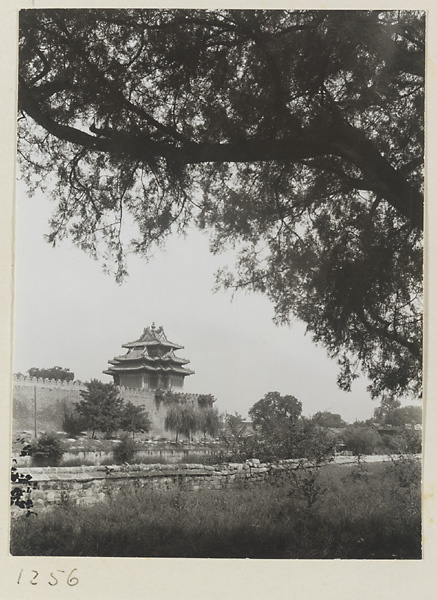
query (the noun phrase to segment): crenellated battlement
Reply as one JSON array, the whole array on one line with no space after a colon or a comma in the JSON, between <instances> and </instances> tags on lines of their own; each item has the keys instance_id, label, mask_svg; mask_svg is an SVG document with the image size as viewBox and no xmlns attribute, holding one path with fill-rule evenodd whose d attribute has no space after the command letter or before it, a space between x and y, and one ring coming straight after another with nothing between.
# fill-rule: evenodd
<instances>
[{"instance_id":1,"label":"crenellated battlement","mask_svg":"<svg viewBox=\"0 0 437 600\"><path fill-rule=\"evenodd\" d=\"M86 384L80 381L71 381L43 378L32 377L25 375L18 375L14 374L13 379L14 385L30 387L35 386L42 388L59 388L63 390L86 390ZM144 397L144 396L149 397L155 394L156 389L144 388L137 388L121 386L117 386L121 394L126 393L131 396ZM205 394L182 392L177 392L177 396L182 399L195 401L205 396Z\"/></svg>"},{"instance_id":2,"label":"crenellated battlement","mask_svg":"<svg viewBox=\"0 0 437 600\"><path fill-rule=\"evenodd\" d=\"M83 382L77 381L70 381L53 379L32 377L24 375L15 375L14 373L13 379L14 385L17 385L29 387L34 386L42 388L46 387L51 388L56 388L76 390L81 390L86 388Z\"/></svg>"},{"instance_id":3,"label":"crenellated battlement","mask_svg":"<svg viewBox=\"0 0 437 600\"><path fill-rule=\"evenodd\" d=\"M140 397L145 396L149 397L152 395L154 396L157 390L148 388L133 388L122 386L117 386L123 396L124 393L129 394L129 396L135 396ZM174 393L182 400L193 401L197 401L201 398L205 397L206 394L183 392L178 392L180 391Z\"/></svg>"}]
</instances>

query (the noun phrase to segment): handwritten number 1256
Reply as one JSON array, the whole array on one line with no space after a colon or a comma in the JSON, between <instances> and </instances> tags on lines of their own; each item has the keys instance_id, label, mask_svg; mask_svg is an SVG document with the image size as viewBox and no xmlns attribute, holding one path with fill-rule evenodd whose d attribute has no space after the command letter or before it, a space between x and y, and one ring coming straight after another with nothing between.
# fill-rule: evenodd
<instances>
[{"instance_id":1,"label":"handwritten number 1256","mask_svg":"<svg viewBox=\"0 0 437 600\"><path fill-rule=\"evenodd\" d=\"M51 586L55 586L63 580L65 575L66 571L58 569L55 571L50 573L50 578L47 583ZM78 577L73 574L78 570L75 568L68 573L65 581L68 586L73 586L78 585L79 581ZM40 582L38 580L40 573L35 570L31 570L31 576L28 582L32 585L36 585ZM17 580L17 584L20 584L22 577L24 569L21 569ZM60 576L58 574L64 574Z\"/></svg>"}]
</instances>

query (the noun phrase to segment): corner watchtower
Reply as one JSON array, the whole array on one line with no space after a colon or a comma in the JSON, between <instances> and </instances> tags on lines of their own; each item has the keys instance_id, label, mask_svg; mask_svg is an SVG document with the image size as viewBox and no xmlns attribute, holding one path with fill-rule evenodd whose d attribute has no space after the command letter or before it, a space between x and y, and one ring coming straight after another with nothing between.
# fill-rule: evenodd
<instances>
[{"instance_id":1,"label":"corner watchtower","mask_svg":"<svg viewBox=\"0 0 437 600\"><path fill-rule=\"evenodd\" d=\"M174 352L184 347L168 340L162 326L156 327L154 323L149 327L145 328L140 338L132 342L125 343L121 346L128 352L109 361L110 367L103 372L112 376L115 385L133 388L166 389L183 388L185 377L195 372L185 367L191 361L177 356Z\"/></svg>"}]
</instances>

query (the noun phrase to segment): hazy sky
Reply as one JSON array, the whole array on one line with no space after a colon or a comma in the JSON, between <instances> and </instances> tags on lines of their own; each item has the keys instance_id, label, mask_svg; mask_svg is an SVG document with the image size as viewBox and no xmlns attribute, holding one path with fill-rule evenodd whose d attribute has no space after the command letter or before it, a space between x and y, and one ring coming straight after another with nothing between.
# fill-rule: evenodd
<instances>
[{"instance_id":1,"label":"hazy sky","mask_svg":"<svg viewBox=\"0 0 437 600\"><path fill-rule=\"evenodd\" d=\"M129 263L130 276L124 284L118 285L112 277L103 273L100 265L66 240L54 249L43 238L53 206L40 194L28 199L23 185L19 184L17 193L16 236L15 331L14 372L25 372L31 367L50 367L56 365L68 368L82 381L97 378L107 382L113 379L103 373L109 359L125 352L120 344L137 339L148 324L163 325L169 339L186 347L177 354L188 359L195 374L185 379L185 391L210 394L216 397L218 410L246 414L249 408L269 391L291 394L303 403L303 414L309 415L321 410L336 412L349 422L370 417L378 403L371 400L366 390L367 382L364 377L357 380L351 393L342 392L336 385L337 364L327 357L324 349L313 344L302 323L296 322L290 327L277 327L272 322L273 308L263 295L251 294L224 292L213 293L214 273L219 267L232 263L232 255L213 256L208 252L208 236L194 230L187 238L175 237L169 240L164 251L157 251L148 263L138 257L131 257Z\"/></svg>"}]
</instances>

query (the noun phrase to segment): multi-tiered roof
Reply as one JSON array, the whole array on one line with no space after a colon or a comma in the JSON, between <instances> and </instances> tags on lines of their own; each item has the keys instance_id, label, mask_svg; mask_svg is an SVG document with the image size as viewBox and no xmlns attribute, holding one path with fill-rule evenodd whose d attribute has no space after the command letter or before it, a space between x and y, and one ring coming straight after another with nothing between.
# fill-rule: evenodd
<instances>
[{"instance_id":1,"label":"multi-tiered roof","mask_svg":"<svg viewBox=\"0 0 437 600\"><path fill-rule=\"evenodd\" d=\"M176 356L175 351L184 347L169 341L166 336L162 326L158 327L152 326L144 329L140 339L121 345L129 351L124 355L118 356L108 362L111 366L103 373L113 376L115 385L129 387L164 388L183 387L184 378L195 372L183 366L189 363L189 360Z\"/></svg>"}]
</instances>

